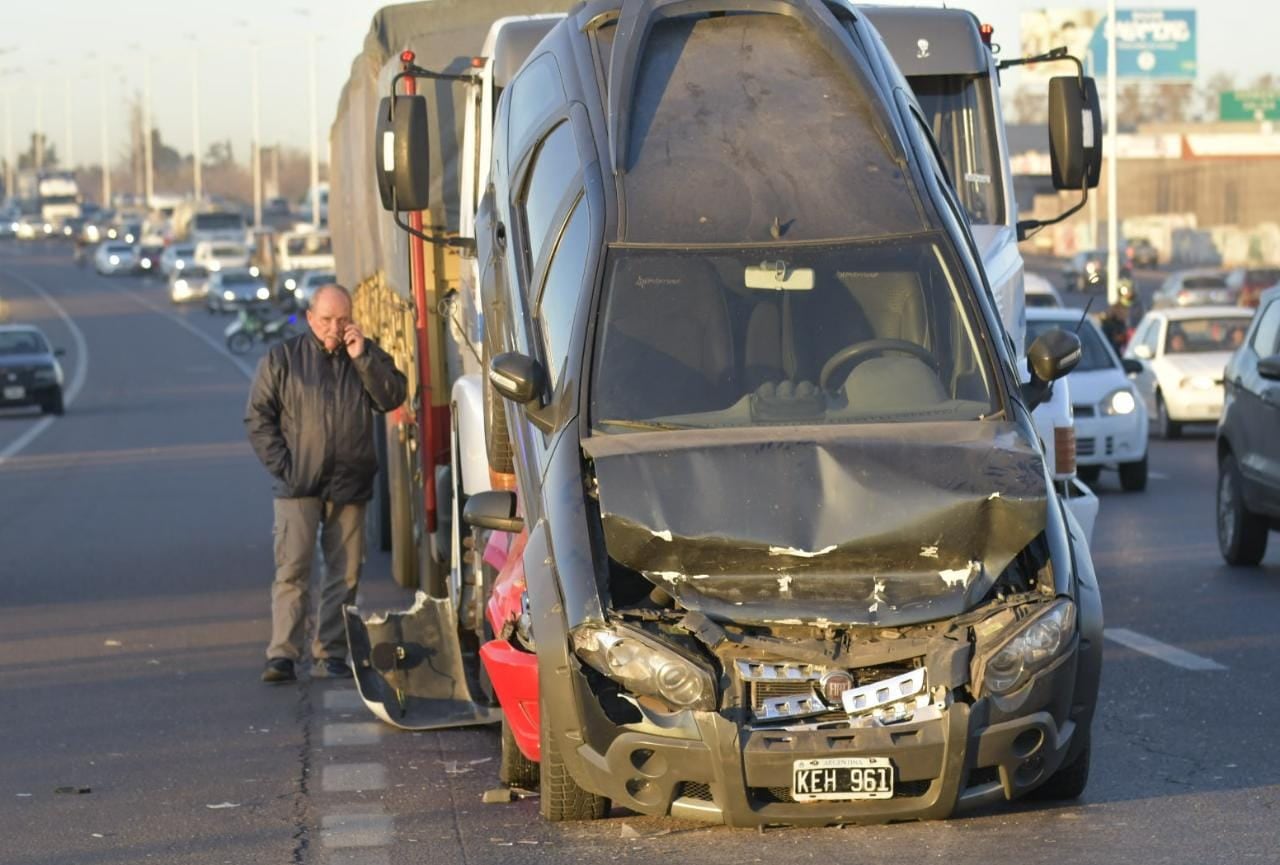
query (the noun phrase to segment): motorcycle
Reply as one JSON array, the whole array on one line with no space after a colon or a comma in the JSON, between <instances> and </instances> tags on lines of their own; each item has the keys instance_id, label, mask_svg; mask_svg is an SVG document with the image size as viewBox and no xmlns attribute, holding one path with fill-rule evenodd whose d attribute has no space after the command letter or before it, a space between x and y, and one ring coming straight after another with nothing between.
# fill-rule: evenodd
<instances>
[{"instance_id":1,"label":"motorcycle","mask_svg":"<svg viewBox=\"0 0 1280 865\"><path fill-rule=\"evenodd\" d=\"M302 327L296 315L270 317L261 312L245 308L238 311L236 318L225 328L224 335L228 350L235 354L246 354L258 343L265 345L291 338L302 332Z\"/></svg>"}]
</instances>

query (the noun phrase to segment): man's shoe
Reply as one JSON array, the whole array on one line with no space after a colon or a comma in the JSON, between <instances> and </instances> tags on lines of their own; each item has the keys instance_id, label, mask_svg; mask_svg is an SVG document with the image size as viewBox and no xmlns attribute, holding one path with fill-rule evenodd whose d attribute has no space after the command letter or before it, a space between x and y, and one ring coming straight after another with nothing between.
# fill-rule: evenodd
<instances>
[{"instance_id":1,"label":"man's shoe","mask_svg":"<svg viewBox=\"0 0 1280 865\"><path fill-rule=\"evenodd\" d=\"M324 678L350 678L354 675L345 658L329 657L317 661L312 673L313 677Z\"/></svg>"},{"instance_id":2,"label":"man's shoe","mask_svg":"<svg viewBox=\"0 0 1280 865\"><path fill-rule=\"evenodd\" d=\"M273 658L268 661L261 677L262 682L275 684L296 681L296 675L293 661L286 658Z\"/></svg>"}]
</instances>

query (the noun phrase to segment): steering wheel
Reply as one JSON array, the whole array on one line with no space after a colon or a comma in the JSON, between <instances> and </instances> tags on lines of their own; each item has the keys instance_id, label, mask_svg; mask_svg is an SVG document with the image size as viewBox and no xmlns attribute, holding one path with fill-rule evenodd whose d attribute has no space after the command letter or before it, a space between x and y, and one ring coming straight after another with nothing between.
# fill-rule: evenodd
<instances>
[{"instance_id":1,"label":"steering wheel","mask_svg":"<svg viewBox=\"0 0 1280 865\"><path fill-rule=\"evenodd\" d=\"M846 346L838 351L824 364L819 377L819 388L825 391L832 376L839 367L847 363L855 365L871 356L887 352L901 352L915 357L923 362L936 374L940 369L938 359L924 347L910 341L888 338L882 338L863 341Z\"/></svg>"}]
</instances>

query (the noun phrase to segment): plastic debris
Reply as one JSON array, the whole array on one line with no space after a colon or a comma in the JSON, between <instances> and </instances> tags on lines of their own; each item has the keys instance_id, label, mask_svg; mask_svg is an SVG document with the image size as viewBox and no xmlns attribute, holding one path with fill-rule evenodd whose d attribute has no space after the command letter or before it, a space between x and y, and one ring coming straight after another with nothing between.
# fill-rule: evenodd
<instances>
[{"instance_id":1,"label":"plastic debris","mask_svg":"<svg viewBox=\"0 0 1280 865\"><path fill-rule=\"evenodd\" d=\"M482 802L486 804L504 804L513 801L515 797L513 791L509 788L495 788L497 789L486 790L482 795Z\"/></svg>"},{"instance_id":2,"label":"plastic debris","mask_svg":"<svg viewBox=\"0 0 1280 865\"><path fill-rule=\"evenodd\" d=\"M109 639L104 641L104 646L111 647L120 647L124 645L120 640Z\"/></svg>"},{"instance_id":3,"label":"plastic debris","mask_svg":"<svg viewBox=\"0 0 1280 865\"><path fill-rule=\"evenodd\" d=\"M215 804L206 804L206 808L213 810L218 810L231 809L240 807L240 803L235 803L227 801Z\"/></svg>"},{"instance_id":4,"label":"plastic debris","mask_svg":"<svg viewBox=\"0 0 1280 865\"><path fill-rule=\"evenodd\" d=\"M86 786L62 786L55 788L55 794L74 795L79 795L88 794L92 792L91 788Z\"/></svg>"},{"instance_id":5,"label":"plastic debris","mask_svg":"<svg viewBox=\"0 0 1280 865\"><path fill-rule=\"evenodd\" d=\"M29 798L34 795L31 793L18 793L15 795L19 798Z\"/></svg>"},{"instance_id":6,"label":"plastic debris","mask_svg":"<svg viewBox=\"0 0 1280 865\"><path fill-rule=\"evenodd\" d=\"M452 775L458 775L467 773L473 770L466 767L460 767L455 759L451 761L436 761L445 766L445 774Z\"/></svg>"},{"instance_id":7,"label":"plastic debris","mask_svg":"<svg viewBox=\"0 0 1280 865\"><path fill-rule=\"evenodd\" d=\"M640 833L633 827L625 823L621 828L620 837L624 839L637 839L641 837Z\"/></svg>"},{"instance_id":8,"label":"plastic debris","mask_svg":"<svg viewBox=\"0 0 1280 865\"><path fill-rule=\"evenodd\" d=\"M493 758L489 757L485 757L468 761L469 765L478 765L490 762Z\"/></svg>"}]
</instances>

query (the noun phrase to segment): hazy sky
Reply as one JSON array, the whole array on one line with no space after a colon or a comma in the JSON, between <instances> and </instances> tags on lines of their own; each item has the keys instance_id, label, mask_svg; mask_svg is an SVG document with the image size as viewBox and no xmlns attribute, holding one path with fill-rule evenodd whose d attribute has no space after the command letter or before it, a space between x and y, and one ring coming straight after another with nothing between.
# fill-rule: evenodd
<instances>
[{"instance_id":1,"label":"hazy sky","mask_svg":"<svg viewBox=\"0 0 1280 865\"><path fill-rule=\"evenodd\" d=\"M66 153L66 88L71 80L73 155L78 163L101 160L99 77L102 66L107 68L110 149L114 159L126 148L125 99L143 90L145 57L151 57L154 122L165 140L186 154L192 147L192 53L199 50L202 150L211 140L231 138L238 159L245 160L250 136L251 38L260 44L263 142L307 147L307 37L317 35L317 84L320 138L324 142L341 88L375 11L385 4L371 0L227 0L200 3L193 0L51 0L0 0L0 97L11 96L14 148L21 149L36 124L37 92L43 92L43 123L50 140ZM1198 14L1199 64L1202 77L1220 70L1235 71L1244 81L1268 72L1280 72L1276 43L1280 28L1280 7L1254 0L1196 0L1165 7L1148 3L1121 4L1122 8L1195 8ZM968 8L992 25L1006 57L1018 53L1018 13L1047 6L1088 7L1021 0L973 0L949 5ZM0 137L4 132L4 115L0 110Z\"/></svg>"}]
</instances>

